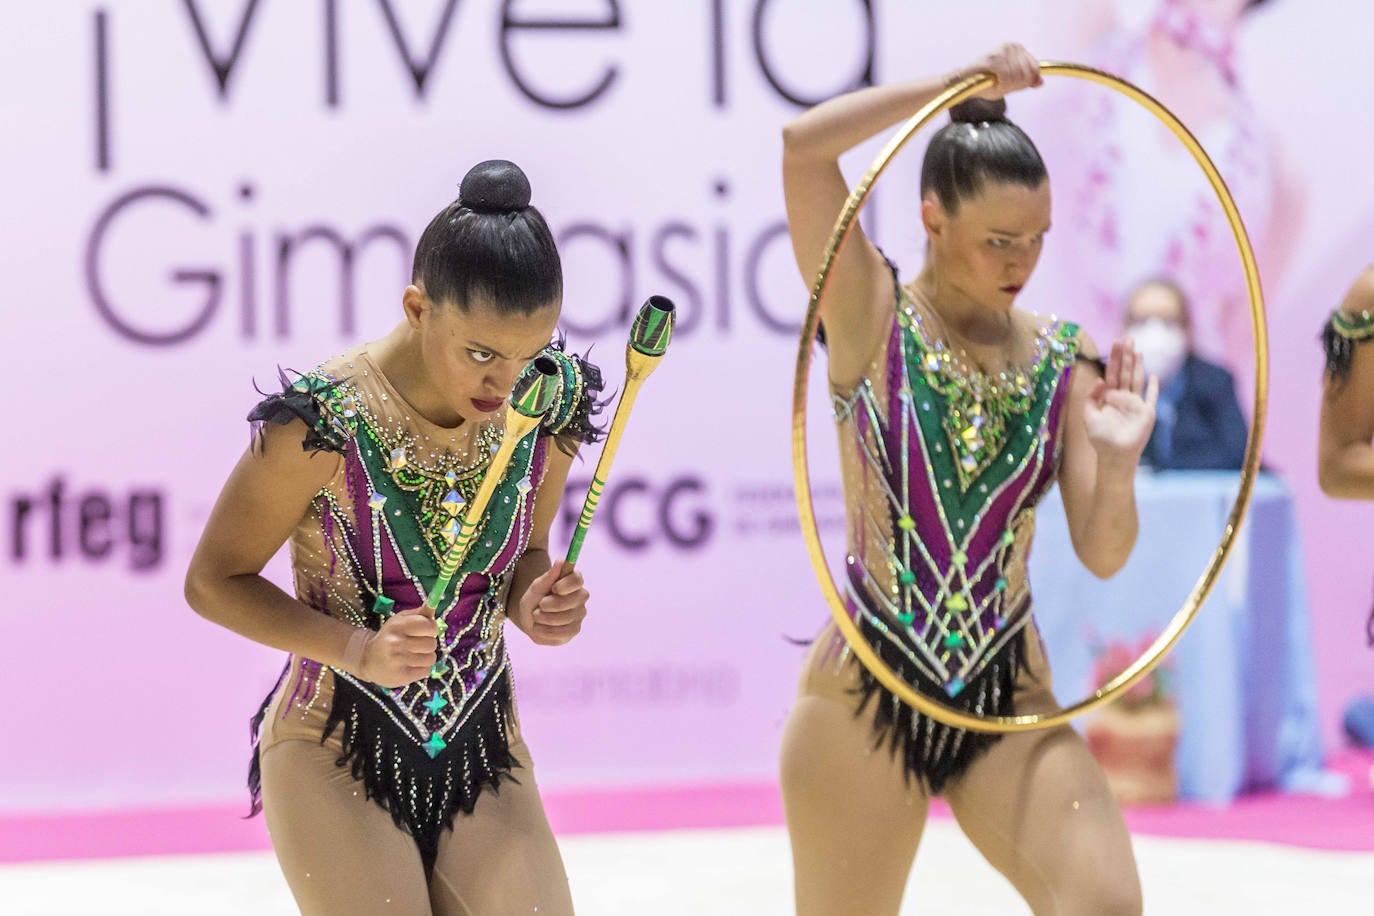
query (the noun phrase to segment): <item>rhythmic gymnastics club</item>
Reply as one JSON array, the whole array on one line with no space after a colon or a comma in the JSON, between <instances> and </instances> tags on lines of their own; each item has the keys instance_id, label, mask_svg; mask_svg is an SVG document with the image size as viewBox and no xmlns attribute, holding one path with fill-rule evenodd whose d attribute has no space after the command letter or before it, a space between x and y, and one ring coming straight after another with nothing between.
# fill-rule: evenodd
<instances>
[{"instance_id":1,"label":"rhythmic gymnastics club","mask_svg":"<svg viewBox=\"0 0 1374 916\"><path fill-rule=\"evenodd\" d=\"M671 339L675 317L675 305L664 296L651 296L640 309L632 325L626 349L626 381L565 559L565 571L575 564L607 479L611 465L640 387L661 361Z\"/></svg>"},{"instance_id":2,"label":"rhythmic gymnastics club","mask_svg":"<svg viewBox=\"0 0 1374 916\"><path fill-rule=\"evenodd\" d=\"M509 397L502 440L488 467L477 492L468 504L452 544L443 557L437 578L423 608L432 617L437 614L438 607L452 578L465 559L496 487L504 476L517 445L538 426L544 415L559 396L562 383L558 365L548 356L540 356L530 362L518 378Z\"/></svg>"}]
</instances>

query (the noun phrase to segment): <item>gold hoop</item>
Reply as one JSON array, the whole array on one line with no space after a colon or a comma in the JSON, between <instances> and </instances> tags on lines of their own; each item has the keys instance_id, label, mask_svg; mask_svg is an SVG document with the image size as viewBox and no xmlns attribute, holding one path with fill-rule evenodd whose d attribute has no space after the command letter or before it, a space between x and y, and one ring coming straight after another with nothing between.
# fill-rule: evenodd
<instances>
[{"instance_id":1,"label":"gold hoop","mask_svg":"<svg viewBox=\"0 0 1374 916\"><path fill-rule=\"evenodd\" d=\"M1259 466L1268 397L1268 362L1267 329L1259 276L1251 244L1232 196L1212 161L1188 129L1160 102L1125 80L1083 65L1041 61L1042 74L1083 79L1116 90L1146 108L1174 132L1203 171L1220 202L1235 239L1244 269L1254 335L1255 379L1254 408L1238 493L1219 544L1186 601L1154 643L1127 669L1087 697L1055 713L991 717L969 714L927 697L896 675L871 647L847 611L829 569L819 537L810 490L806 435L806 403L812 350L819 321L819 305L839 251L878 178L906 143L939 113L997 82L991 74L976 74L950 86L910 118L894 138L888 142L849 197L834 226L812 292L801 335L794 384L792 443L795 487L801 526L813 567L835 621L852 651L882 685L914 709L948 726L984 733L1009 733L1057 726L1114 700L1153 669L1174 646L1195 617L1219 576L1246 512Z\"/></svg>"}]
</instances>

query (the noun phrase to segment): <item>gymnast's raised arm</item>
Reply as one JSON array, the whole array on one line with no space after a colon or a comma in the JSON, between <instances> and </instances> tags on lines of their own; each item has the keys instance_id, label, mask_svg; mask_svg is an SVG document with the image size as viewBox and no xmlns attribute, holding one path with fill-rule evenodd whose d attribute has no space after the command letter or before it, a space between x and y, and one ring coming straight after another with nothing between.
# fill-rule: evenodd
<instances>
[{"instance_id":1,"label":"gymnast's raised arm","mask_svg":"<svg viewBox=\"0 0 1374 916\"><path fill-rule=\"evenodd\" d=\"M977 72L993 72L999 84L983 94L994 99L1017 89L1039 85L1041 78L1036 60L1020 45L1008 44L970 65L947 75L891 85L867 88L841 95L807 110L784 127L783 181L789 229L796 261L805 283L810 284L818 272L827 240L850 191L837 161L842 153L912 115L954 81ZM845 391L860 379L872 355L886 333L892 312L892 277L882 257L856 223L842 249L829 281L820 314L826 330L830 381Z\"/></svg>"}]
</instances>

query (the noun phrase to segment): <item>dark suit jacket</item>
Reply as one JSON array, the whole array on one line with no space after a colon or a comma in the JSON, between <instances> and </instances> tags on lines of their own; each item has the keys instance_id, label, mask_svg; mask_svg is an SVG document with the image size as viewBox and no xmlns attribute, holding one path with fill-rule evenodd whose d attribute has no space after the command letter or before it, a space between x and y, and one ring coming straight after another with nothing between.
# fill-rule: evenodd
<instances>
[{"instance_id":1,"label":"dark suit jacket","mask_svg":"<svg viewBox=\"0 0 1374 916\"><path fill-rule=\"evenodd\" d=\"M1159 453L1159 428L1153 432L1142 460L1158 469L1198 470L1205 469L1239 470L1242 466L1248 430L1238 403L1232 374L1223 368L1190 354L1181 369L1182 389L1175 404L1171 454L1165 460Z\"/></svg>"}]
</instances>

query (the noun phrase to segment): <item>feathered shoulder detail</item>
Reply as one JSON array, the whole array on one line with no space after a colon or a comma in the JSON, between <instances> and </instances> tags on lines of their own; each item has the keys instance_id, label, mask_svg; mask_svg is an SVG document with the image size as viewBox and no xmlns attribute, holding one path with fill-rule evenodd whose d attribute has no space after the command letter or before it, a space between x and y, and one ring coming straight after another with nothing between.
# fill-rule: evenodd
<instances>
[{"instance_id":1,"label":"feathered shoulder detail","mask_svg":"<svg viewBox=\"0 0 1374 916\"><path fill-rule=\"evenodd\" d=\"M265 448L264 429L270 423L285 425L297 419L305 423L307 430L302 442L302 449L308 452L324 452L343 453L357 430L356 407L357 396L348 383L317 369L303 375L298 373L294 383L286 371L278 368L281 392L269 394L258 389L265 397L249 412L247 419L253 427L256 448Z\"/></svg>"},{"instance_id":2,"label":"feathered shoulder detail","mask_svg":"<svg viewBox=\"0 0 1374 916\"><path fill-rule=\"evenodd\" d=\"M550 357L558 365L562 381L562 393L558 401L544 418L543 433L554 436L560 448L571 455L581 445L599 442L605 429L595 421L607 402L598 399L605 385L599 368L582 356L567 352L565 340L561 337L546 348L543 355Z\"/></svg>"}]
</instances>

